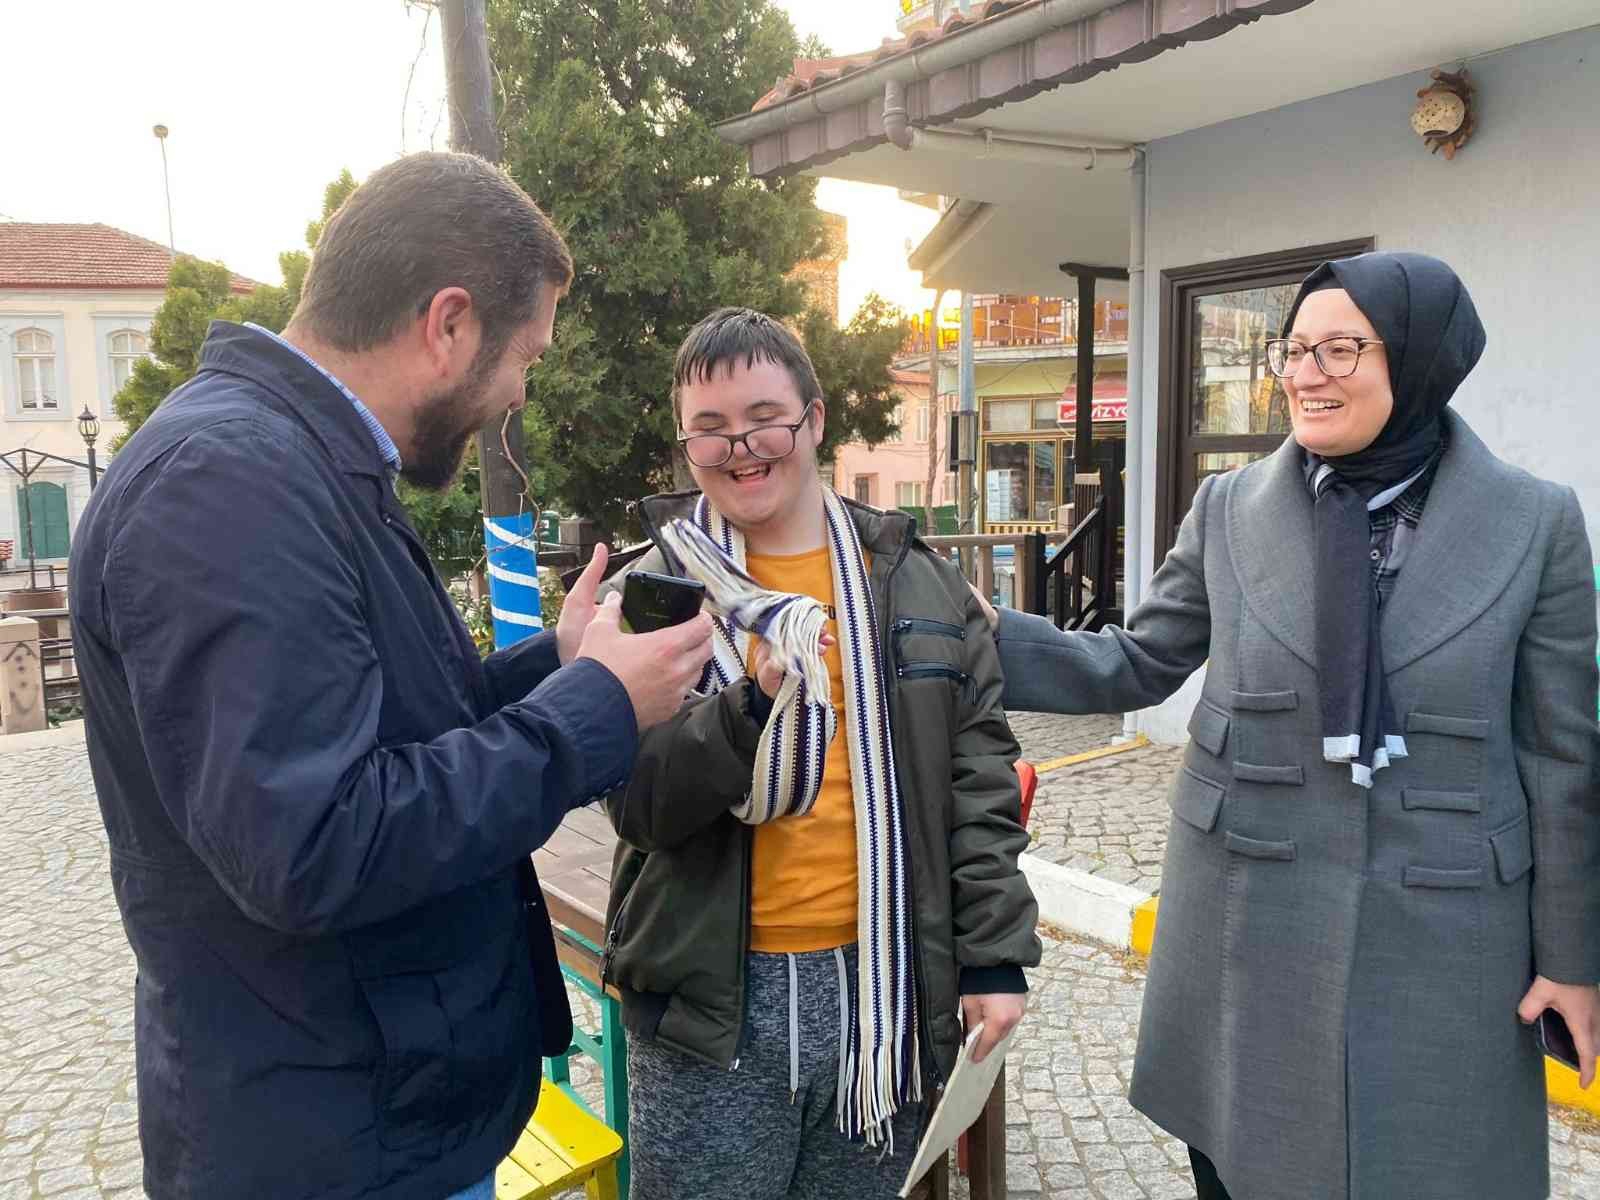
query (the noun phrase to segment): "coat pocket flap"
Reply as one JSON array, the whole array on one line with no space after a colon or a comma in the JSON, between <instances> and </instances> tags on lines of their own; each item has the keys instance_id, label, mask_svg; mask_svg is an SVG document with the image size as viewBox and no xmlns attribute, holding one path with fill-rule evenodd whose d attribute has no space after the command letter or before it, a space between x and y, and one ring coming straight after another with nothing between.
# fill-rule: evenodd
<instances>
[{"instance_id":1,"label":"coat pocket flap","mask_svg":"<svg viewBox=\"0 0 1600 1200\"><path fill-rule=\"evenodd\" d=\"M958 670L963 666L965 633L964 627L946 622L922 618L905 618L895 621L891 628L891 639L894 660L897 665L906 666L931 662L946 664Z\"/></svg>"},{"instance_id":2,"label":"coat pocket flap","mask_svg":"<svg viewBox=\"0 0 1600 1200\"><path fill-rule=\"evenodd\" d=\"M1235 761L1233 765L1233 776L1238 781L1295 786L1304 786L1304 769L1298 765L1262 765Z\"/></svg>"},{"instance_id":3,"label":"coat pocket flap","mask_svg":"<svg viewBox=\"0 0 1600 1200\"><path fill-rule=\"evenodd\" d=\"M1267 841L1250 838L1229 831L1224 838L1227 851L1249 858L1268 860L1291 861L1296 858L1296 847L1294 841Z\"/></svg>"},{"instance_id":4,"label":"coat pocket flap","mask_svg":"<svg viewBox=\"0 0 1600 1200\"><path fill-rule=\"evenodd\" d=\"M1267 712L1296 710L1298 706L1298 694L1295 690L1266 692L1242 692L1236 691L1232 693L1232 706L1235 711Z\"/></svg>"},{"instance_id":5,"label":"coat pocket flap","mask_svg":"<svg viewBox=\"0 0 1600 1200\"><path fill-rule=\"evenodd\" d=\"M1188 731L1194 742L1213 756L1220 757L1226 744L1230 723L1229 715L1202 697L1195 707L1188 725Z\"/></svg>"},{"instance_id":6,"label":"coat pocket flap","mask_svg":"<svg viewBox=\"0 0 1600 1200\"><path fill-rule=\"evenodd\" d=\"M1407 787L1402 790L1402 807L1407 810L1452 811L1474 813L1481 811L1481 796L1476 793L1439 791Z\"/></svg>"},{"instance_id":7,"label":"coat pocket flap","mask_svg":"<svg viewBox=\"0 0 1600 1200\"><path fill-rule=\"evenodd\" d=\"M1215 827L1226 788L1206 779L1185 766L1175 778L1171 793L1171 806L1175 815L1204 832L1209 833Z\"/></svg>"},{"instance_id":8,"label":"coat pocket flap","mask_svg":"<svg viewBox=\"0 0 1600 1200\"><path fill-rule=\"evenodd\" d=\"M1405 887L1452 889L1465 889L1480 888L1484 880L1483 868L1459 869L1442 869L1407 865L1404 870L1403 881Z\"/></svg>"},{"instance_id":9,"label":"coat pocket flap","mask_svg":"<svg viewBox=\"0 0 1600 1200\"><path fill-rule=\"evenodd\" d=\"M1504 883L1513 883L1533 867L1531 836L1528 819L1525 814L1490 836L1500 879Z\"/></svg>"},{"instance_id":10,"label":"coat pocket flap","mask_svg":"<svg viewBox=\"0 0 1600 1200\"><path fill-rule=\"evenodd\" d=\"M1468 739L1483 740L1488 737L1489 725L1488 720L1441 715L1414 710L1407 714L1405 725L1407 733L1423 732Z\"/></svg>"}]
</instances>

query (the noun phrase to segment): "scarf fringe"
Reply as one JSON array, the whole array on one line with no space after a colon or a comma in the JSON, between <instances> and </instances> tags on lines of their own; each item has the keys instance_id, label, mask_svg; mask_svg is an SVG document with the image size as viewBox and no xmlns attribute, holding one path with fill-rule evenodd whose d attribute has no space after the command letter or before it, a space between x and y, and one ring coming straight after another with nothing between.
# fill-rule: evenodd
<instances>
[{"instance_id":1,"label":"scarf fringe","mask_svg":"<svg viewBox=\"0 0 1600 1200\"><path fill-rule=\"evenodd\" d=\"M1375 772L1387 768L1394 760L1409 757L1404 736L1393 734L1385 734L1383 744L1374 749L1371 765L1360 763L1361 739L1359 733L1335 737L1324 737L1323 742L1324 761L1351 764L1353 780L1358 786L1371 789Z\"/></svg>"},{"instance_id":2,"label":"scarf fringe","mask_svg":"<svg viewBox=\"0 0 1600 1200\"><path fill-rule=\"evenodd\" d=\"M762 637L774 662L790 675L798 675L817 704L831 704L831 685L824 660L817 650L828 617L821 604L809 596L763 590L702 528L678 518L661 531L662 540L689 575L706 586L706 609L732 627Z\"/></svg>"}]
</instances>

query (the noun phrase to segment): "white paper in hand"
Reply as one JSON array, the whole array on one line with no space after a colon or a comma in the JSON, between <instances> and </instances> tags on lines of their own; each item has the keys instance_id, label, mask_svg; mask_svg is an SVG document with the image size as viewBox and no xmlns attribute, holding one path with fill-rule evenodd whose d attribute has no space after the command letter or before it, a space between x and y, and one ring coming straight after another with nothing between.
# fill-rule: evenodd
<instances>
[{"instance_id":1,"label":"white paper in hand","mask_svg":"<svg viewBox=\"0 0 1600 1200\"><path fill-rule=\"evenodd\" d=\"M941 1101L932 1118L899 1194L903 1199L928 1170L956 1144L962 1134L975 1123L990 1095L1016 1028L1010 1031L981 1063L974 1063L972 1056L984 1028L981 1022L967 1036Z\"/></svg>"}]
</instances>

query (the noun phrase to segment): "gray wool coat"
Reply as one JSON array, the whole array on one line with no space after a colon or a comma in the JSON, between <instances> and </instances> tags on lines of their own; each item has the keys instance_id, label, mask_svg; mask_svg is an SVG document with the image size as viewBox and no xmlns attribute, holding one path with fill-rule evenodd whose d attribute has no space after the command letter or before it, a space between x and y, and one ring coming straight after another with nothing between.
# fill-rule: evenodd
<instances>
[{"instance_id":1,"label":"gray wool coat","mask_svg":"<svg viewBox=\"0 0 1600 1200\"><path fill-rule=\"evenodd\" d=\"M1079 713L1135 710L1164 700L1207 658L1210 664L1170 800L1173 812L1130 1100L1163 1128L1210 1156L1234 1200L1522 1200L1549 1194L1544 1080L1536 1038L1514 1012L1535 971L1561 983L1600 982L1600 727L1596 727L1596 618L1589 542L1575 494L1503 463L1452 413L1448 443L1407 561L1380 621L1385 667L1411 756L1379 772L1369 793L1351 782L1349 766L1322 761L1315 651L1311 503L1292 441L1268 459L1203 482L1175 545L1125 629L1068 635L1029 615L1005 612L998 630L1007 709Z\"/></svg>"}]
</instances>

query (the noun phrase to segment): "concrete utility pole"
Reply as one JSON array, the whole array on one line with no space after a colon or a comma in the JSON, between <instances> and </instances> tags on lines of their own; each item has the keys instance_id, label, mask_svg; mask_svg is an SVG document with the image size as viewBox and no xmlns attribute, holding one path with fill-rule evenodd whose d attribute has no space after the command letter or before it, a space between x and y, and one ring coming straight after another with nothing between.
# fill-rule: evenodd
<instances>
[{"instance_id":1,"label":"concrete utility pole","mask_svg":"<svg viewBox=\"0 0 1600 1200\"><path fill-rule=\"evenodd\" d=\"M479 433L477 442L491 606L497 647L508 646L542 629L536 559L536 533L526 491L524 441L521 411ZM439 0L446 66L451 148L500 162L502 146L495 116L485 16L485 0Z\"/></svg>"}]
</instances>

